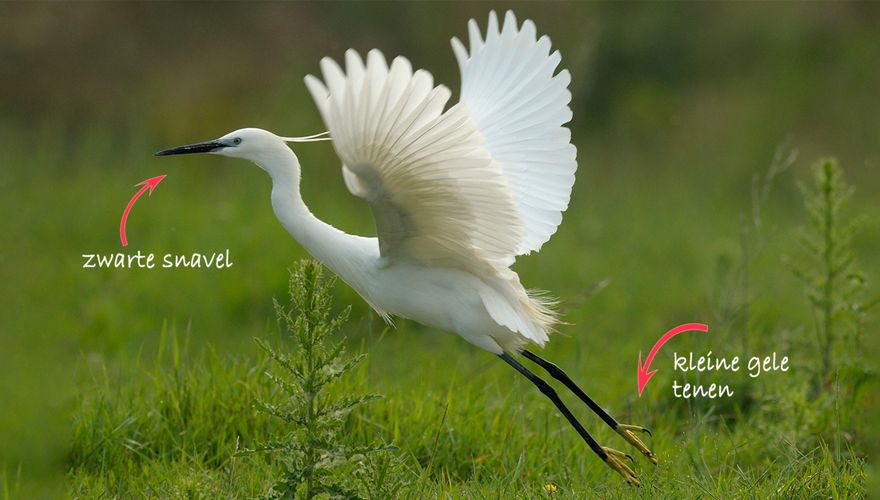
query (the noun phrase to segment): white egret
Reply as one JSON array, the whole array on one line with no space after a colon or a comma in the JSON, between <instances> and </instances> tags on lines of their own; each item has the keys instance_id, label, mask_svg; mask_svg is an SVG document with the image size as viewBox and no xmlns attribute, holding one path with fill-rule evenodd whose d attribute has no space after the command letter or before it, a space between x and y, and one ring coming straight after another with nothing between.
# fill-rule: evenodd
<instances>
[{"instance_id":1,"label":"white egret","mask_svg":"<svg viewBox=\"0 0 880 500\"><path fill-rule=\"evenodd\" d=\"M597 443L562 402L553 387L518 362L518 354L540 366L577 395L597 415L656 465L656 457L635 433L648 431L642 427L620 424L590 398L561 369L526 349L529 344L544 346L556 320L551 301L525 288L511 267L516 257L539 250L556 230L568 205L577 165L570 132L564 125L571 119L568 70L556 71L561 58L546 35L537 39L535 24L527 19L521 26L508 10L501 28L494 12L490 13L485 40L474 19L469 22L469 51L456 37L450 41L462 73L461 102L445 109L451 93L444 85L434 85L431 73L412 70L409 60L399 56L388 65L382 53L372 49L364 62L353 49L345 53L345 72L332 58L321 59L323 82L310 74L305 80L330 134L287 139L257 128L243 128L211 141L160 151L156 155L210 153L250 160L272 176L272 208L283 226L308 252L341 277L382 317L401 316L437 329L454 332L476 346L497 355L536 385L556 406L594 452L631 484L639 484L633 471L623 460L630 456ZM349 192L368 201L376 223L378 238L348 235L313 216L300 196L300 162L287 143L330 139L342 163L342 175Z\"/></svg>"}]
</instances>

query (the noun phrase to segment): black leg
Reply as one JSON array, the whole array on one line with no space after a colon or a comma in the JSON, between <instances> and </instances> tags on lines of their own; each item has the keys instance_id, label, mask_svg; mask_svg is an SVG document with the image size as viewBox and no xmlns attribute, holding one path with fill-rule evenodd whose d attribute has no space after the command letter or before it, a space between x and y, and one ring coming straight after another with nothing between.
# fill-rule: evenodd
<instances>
[{"instance_id":1,"label":"black leg","mask_svg":"<svg viewBox=\"0 0 880 500\"><path fill-rule=\"evenodd\" d=\"M583 427L561 400L555 390L545 381L530 371L517 361L506 353L502 353L498 356L528 379L546 396L551 400L589 446L608 466L623 476L628 483L636 486L640 484L633 471L623 460L627 458L633 460L629 456L619 451L600 446Z\"/></svg>"},{"instance_id":2,"label":"black leg","mask_svg":"<svg viewBox=\"0 0 880 500\"><path fill-rule=\"evenodd\" d=\"M556 365L527 350L522 350L521 354L528 359L542 367L546 371L555 379L561 382L568 388L608 425L625 439L633 445L653 463L657 464L656 456L647 447L634 433L639 432L644 432L650 435L650 431L643 427L631 425L621 424L593 400L560 368Z\"/></svg>"},{"instance_id":3,"label":"black leg","mask_svg":"<svg viewBox=\"0 0 880 500\"><path fill-rule=\"evenodd\" d=\"M605 451L592 437L583 427L561 400L555 390L545 381L530 371L517 361L506 353L503 353L498 356L527 378L546 396L551 400L584 440L597 455L604 460L608 459Z\"/></svg>"},{"instance_id":4,"label":"black leg","mask_svg":"<svg viewBox=\"0 0 880 500\"><path fill-rule=\"evenodd\" d=\"M527 350L522 350L521 354L528 359L542 367L545 370L555 379L561 382L568 388L608 425L615 430L619 427L619 423L585 393L563 370L553 363L546 360Z\"/></svg>"}]
</instances>

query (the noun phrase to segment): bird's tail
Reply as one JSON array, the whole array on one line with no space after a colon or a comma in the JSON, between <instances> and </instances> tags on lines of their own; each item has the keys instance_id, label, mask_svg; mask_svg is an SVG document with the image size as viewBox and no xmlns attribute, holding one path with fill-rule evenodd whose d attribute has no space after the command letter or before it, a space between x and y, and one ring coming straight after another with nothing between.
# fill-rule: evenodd
<instances>
[{"instance_id":1,"label":"bird's tail","mask_svg":"<svg viewBox=\"0 0 880 500\"><path fill-rule=\"evenodd\" d=\"M526 298L523 302L527 315L538 328L548 334L554 332L556 326L562 323L559 318L558 306L559 302L558 298L551 296L548 292L538 289L526 289Z\"/></svg>"}]
</instances>

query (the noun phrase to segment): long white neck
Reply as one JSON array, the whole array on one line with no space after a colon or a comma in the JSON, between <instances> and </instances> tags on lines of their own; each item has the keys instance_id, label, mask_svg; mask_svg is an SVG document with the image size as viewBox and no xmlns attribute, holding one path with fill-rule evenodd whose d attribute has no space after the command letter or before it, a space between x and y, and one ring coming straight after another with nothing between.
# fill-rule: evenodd
<instances>
[{"instance_id":1,"label":"long white neck","mask_svg":"<svg viewBox=\"0 0 880 500\"><path fill-rule=\"evenodd\" d=\"M366 239L351 235L337 229L314 216L303 201L300 191L300 167L299 160L290 148L283 146L263 155L254 161L271 175L273 185L271 197L273 209L284 228L315 258L320 261L356 289L362 291L369 252L369 244Z\"/></svg>"}]
</instances>

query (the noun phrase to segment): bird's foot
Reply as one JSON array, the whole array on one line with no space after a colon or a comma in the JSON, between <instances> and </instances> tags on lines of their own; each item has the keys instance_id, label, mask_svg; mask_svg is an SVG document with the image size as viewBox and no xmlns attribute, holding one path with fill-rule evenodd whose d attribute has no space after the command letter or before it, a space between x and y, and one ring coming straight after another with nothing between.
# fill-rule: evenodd
<instances>
[{"instance_id":1,"label":"bird's foot","mask_svg":"<svg viewBox=\"0 0 880 500\"><path fill-rule=\"evenodd\" d=\"M630 484L636 486L640 486L640 482L637 478L632 468L623 461L629 459L627 460L633 461L631 456L620 451L605 447L602 448L605 453L604 461L608 466L617 472Z\"/></svg>"},{"instance_id":2,"label":"bird's foot","mask_svg":"<svg viewBox=\"0 0 880 500\"><path fill-rule=\"evenodd\" d=\"M637 433L646 433L651 436L650 431L646 428L640 426L624 424L618 424L617 428L614 430L628 442L638 449L643 455L655 465L659 464L656 456L636 434Z\"/></svg>"}]
</instances>

